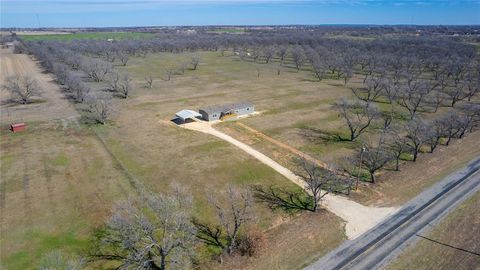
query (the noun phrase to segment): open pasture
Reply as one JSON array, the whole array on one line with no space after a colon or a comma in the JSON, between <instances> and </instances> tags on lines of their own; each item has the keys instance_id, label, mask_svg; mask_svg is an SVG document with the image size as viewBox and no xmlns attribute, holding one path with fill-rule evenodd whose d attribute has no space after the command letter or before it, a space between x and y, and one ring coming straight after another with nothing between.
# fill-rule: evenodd
<instances>
[{"instance_id":1,"label":"open pasture","mask_svg":"<svg viewBox=\"0 0 480 270\"><path fill-rule=\"evenodd\" d=\"M332 105L343 97L350 99L354 96L350 88L360 86L364 77L356 73L347 84L328 75L321 82L313 75L308 64L298 70L288 56L282 65L276 57L269 63L255 62L250 58L243 59L228 50L223 57L220 51L198 51L178 53L149 53L144 57L132 54L125 67L113 59L114 70L128 73L132 80L133 89L125 99L116 96L112 99L114 111L112 119L104 125L81 124L74 121L56 120L55 115L40 119L48 124L30 122L33 128L22 134L2 133L2 169L2 204L7 214L2 222L2 234L8 233L12 238L6 237L2 249L2 260L8 269L32 266L35 258L62 245L69 251L77 252L86 245L86 238L97 225L103 224L113 203L137 193L126 178L133 177L149 191L160 193L168 192L170 184L176 183L186 187L194 198L194 216L205 221L213 221L214 213L207 200L207 195L225 196L228 185L247 186L255 185L285 187L290 190L300 189L269 167L234 146L209 135L180 128L170 121L177 111L184 109L196 110L209 105L248 101L252 102L261 114L238 121L278 141L326 163L340 164L345 156L353 154L362 144L360 140L352 142L344 139L347 135L345 124ZM248 268L277 269L283 266L287 269L308 263L335 247L345 239L344 222L323 210L315 216L302 214L287 217L260 204L256 204L255 213L258 219L255 226L266 234L268 247L256 257L248 260ZM410 198L450 171L458 167L480 152L480 145L474 143L478 131L461 140L454 140L449 148L440 145L436 152L402 168L399 174L389 167L382 172L376 185L362 183L359 191L353 192L351 199L367 204L396 206ZM297 156L242 127L235 120L216 124L216 128L249 145L293 171L298 171ZM210 267L210 251L198 250L199 265L206 268L219 267L216 263ZM105 92L106 82L95 82L84 77L94 94ZM366 140L378 138L379 121L374 123L362 137ZM25 239L33 237L47 234L49 241L37 240L25 254ZM423 166L432 166L421 178L413 178ZM58 213L44 210L60 208L69 215L50 216ZM201 59L196 69L192 68L191 60L195 55ZM388 111L388 103L377 102L380 111ZM401 108L396 117L406 120L407 112ZM146 77L153 78L152 88L147 87ZM64 98L52 103L47 99L47 104L64 104ZM47 88L54 93L61 94L61 88ZM54 237L72 240L67 243L57 241ZM48 184L55 181L61 183L50 189ZM76 108L80 111L87 105L77 103ZM26 62L33 60L24 55L19 55ZM431 118L432 114L420 112L426 118ZM23 73L21 63L16 69ZM1 119L4 128L8 121ZM37 175L35 183L30 175ZM38 76L46 75L37 70ZM315 222L322 223L317 228Z\"/></svg>"},{"instance_id":2,"label":"open pasture","mask_svg":"<svg viewBox=\"0 0 480 270\"><path fill-rule=\"evenodd\" d=\"M30 123L26 131L19 133L10 133L2 123L2 130L0 134L1 162L0 172L1 176L0 195L1 218L0 234L2 238L0 249L1 269L33 269L44 254L56 250L77 253L87 246L93 228L102 224L109 214L111 206L118 200L136 194L134 190L91 131L75 125L64 126L60 120L49 123Z\"/></svg>"},{"instance_id":3,"label":"open pasture","mask_svg":"<svg viewBox=\"0 0 480 270\"><path fill-rule=\"evenodd\" d=\"M219 52L200 52L199 54L201 60L197 70L190 70L188 64L192 55L188 53L179 54L159 53L144 58L140 57L133 58L128 66L118 68L129 72L134 79L136 91L128 102L128 108L119 113L115 128L125 132L125 143L137 145L137 149L157 149L162 141L173 143L180 134L188 134L197 145L203 140L214 141L218 144L225 144L203 134L182 130L169 125L159 124L152 126L148 123L165 123L172 118L175 112L184 109L196 109L210 105L247 100L254 103L260 115L243 119L238 121L273 138L324 162L341 164L344 157L353 153L361 145L361 141L326 140L325 135L330 133L345 135L345 123L331 105L341 97L352 98L351 87L358 87L362 80L361 75L355 75L346 86L341 80L326 79L319 82L308 69L296 71L287 59L282 67L277 58L268 64L240 60L238 56L233 55L221 56ZM461 141L449 147L440 146L440 152L424 156L415 163L404 161L407 166L399 173L388 169L380 175L379 189L368 184L363 185L364 190L353 196L354 199L371 204L382 205L395 205L411 198L421 190L412 182L417 169L428 164L433 167L424 179L438 179L480 152L480 146ZM297 156L239 126L235 121L217 124L216 128L251 146L292 170L299 170L296 164ZM221 151L205 146L202 151L191 151L187 154L191 157L197 152L200 156L208 154L208 158L218 158ZM187 67L184 74L175 75L168 82L165 76L165 72L179 67L183 63ZM140 124L144 133L151 129L152 134L150 139L129 128L136 123ZM367 141L378 136L376 128L380 127L382 123L376 123L364 137ZM145 76L151 76L155 79L152 90L144 87ZM169 156L172 163L171 154L177 150L169 147L169 154L161 155L162 150L156 151L154 155ZM378 103L379 110L387 110L387 104ZM432 182L419 180L425 189ZM404 187L400 193L396 187L399 180ZM464 140L474 140L477 132ZM463 159L458 158L457 152L464 152ZM407 113L401 110L399 116L404 117ZM269 180L266 184L275 184L279 182ZM426 113L423 117L430 118L434 115ZM120 131L114 131L112 136L117 136ZM149 163L147 158L138 163ZM137 140L138 135L145 138Z\"/></svg>"}]
</instances>

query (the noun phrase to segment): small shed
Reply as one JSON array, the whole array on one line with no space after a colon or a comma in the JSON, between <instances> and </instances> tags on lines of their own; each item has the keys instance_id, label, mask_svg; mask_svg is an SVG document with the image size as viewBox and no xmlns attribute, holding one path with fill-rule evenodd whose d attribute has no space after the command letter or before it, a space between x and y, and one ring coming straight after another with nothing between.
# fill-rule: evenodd
<instances>
[{"instance_id":1,"label":"small shed","mask_svg":"<svg viewBox=\"0 0 480 270\"><path fill-rule=\"evenodd\" d=\"M180 120L177 122L183 123L187 122L189 119L194 120L198 117L200 118L203 116L199 113L191 110L182 110L176 113L176 120Z\"/></svg>"},{"instance_id":2,"label":"small shed","mask_svg":"<svg viewBox=\"0 0 480 270\"><path fill-rule=\"evenodd\" d=\"M199 110L200 114L201 114L203 119L208 121L212 121L226 118L232 116L236 116L249 114L254 112L254 106L251 102L245 101L234 103L219 105L215 105L206 107Z\"/></svg>"},{"instance_id":3,"label":"small shed","mask_svg":"<svg viewBox=\"0 0 480 270\"><path fill-rule=\"evenodd\" d=\"M17 123L15 124L11 124L10 128L12 132L17 132L24 131L26 128L26 124L24 123Z\"/></svg>"}]
</instances>

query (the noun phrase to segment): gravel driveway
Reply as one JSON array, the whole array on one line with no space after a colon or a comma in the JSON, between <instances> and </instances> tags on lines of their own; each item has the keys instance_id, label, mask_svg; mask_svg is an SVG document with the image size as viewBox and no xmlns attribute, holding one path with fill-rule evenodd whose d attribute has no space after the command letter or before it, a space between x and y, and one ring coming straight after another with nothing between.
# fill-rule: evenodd
<instances>
[{"instance_id":1,"label":"gravel driveway","mask_svg":"<svg viewBox=\"0 0 480 270\"><path fill-rule=\"evenodd\" d=\"M346 234L349 239L354 239L379 223L387 217L393 214L399 208L395 207L369 207L355 202L345 197L328 194L323 200L322 205L330 211L345 220L346 224ZM212 135L232 144L254 157L266 165L270 167L300 187L304 188L304 184L303 180L291 171L270 158L251 147L216 129L212 125L215 123L198 121L181 125L184 128Z\"/></svg>"}]
</instances>

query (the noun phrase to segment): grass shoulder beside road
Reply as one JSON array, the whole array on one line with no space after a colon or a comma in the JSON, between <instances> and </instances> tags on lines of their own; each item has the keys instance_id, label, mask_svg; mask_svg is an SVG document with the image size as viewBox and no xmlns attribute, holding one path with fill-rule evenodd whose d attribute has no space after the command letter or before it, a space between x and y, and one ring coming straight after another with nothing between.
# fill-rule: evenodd
<instances>
[{"instance_id":1,"label":"grass shoulder beside road","mask_svg":"<svg viewBox=\"0 0 480 270\"><path fill-rule=\"evenodd\" d=\"M439 223L433 226L432 230L423 235L426 238L420 238L413 246L409 248L387 267L388 270L415 269L478 269L480 265L480 192L477 192L449 214Z\"/></svg>"}]
</instances>

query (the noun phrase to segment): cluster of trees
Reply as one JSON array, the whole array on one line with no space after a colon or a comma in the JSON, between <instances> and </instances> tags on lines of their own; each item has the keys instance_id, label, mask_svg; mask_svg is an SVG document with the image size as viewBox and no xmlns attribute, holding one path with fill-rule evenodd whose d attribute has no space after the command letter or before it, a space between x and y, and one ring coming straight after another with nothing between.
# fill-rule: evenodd
<instances>
[{"instance_id":1,"label":"cluster of trees","mask_svg":"<svg viewBox=\"0 0 480 270\"><path fill-rule=\"evenodd\" d=\"M32 97L40 95L41 90L39 85L37 81L33 76L29 75L22 76L14 75L6 78L6 82L2 87L6 90L11 93L13 101L23 104L27 104L32 101Z\"/></svg>"},{"instance_id":2,"label":"cluster of trees","mask_svg":"<svg viewBox=\"0 0 480 270\"><path fill-rule=\"evenodd\" d=\"M365 142L354 157L350 160L354 166L362 168L368 172L372 183L376 181L375 173L389 164L393 164L395 170L399 170L399 164L401 159L410 156L410 160L415 162L420 152L426 152L433 153L438 146L442 144L448 146L450 142L453 138L463 138L467 132L471 132L480 125L480 104L465 103L457 110L452 110L429 121L424 120L420 117L416 117L403 124L394 125L382 130L378 140Z\"/></svg>"},{"instance_id":3,"label":"cluster of trees","mask_svg":"<svg viewBox=\"0 0 480 270\"><path fill-rule=\"evenodd\" d=\"M169 194L156 194L150 193L142 195L140 200L131 199L120 203L115 207L112 215L104 227L97 231L91 252L88 257L94 262L103 261L112 261L120 269L136 268L149 269L185 269L192 268L192 263L196 262L196 253L202 244L215 248L219 257L242 251L249 253L253 252L255 247L248 244L253 239L248 240L248 227L254 219L253 200L249 190L233 186L228 187L225 195L220 201L218 197L210 196L208 200L215 215L215 219L210 223L204 222L194 217L192 196L187 189L177 185L171 188ZM250 250L243 250L246 246Z\"/></svg>"},{"instance_id":4,"label":"cluster of trees","mask_svg":"<svg viewBox=\"0 0 480 270\"><path fill-rule=\"evenodd\" d=\"M112 110L111 105L112 96L117 96L125 99L129 97L133 89L131 77L125 73L119 73L113 65L117 58L123 66L127 64L130 55L140 54L145 55L136 47L142 42L138 40L130 40L114 42L89 40L70 42L49 41L25 42L28 52L34 54L44 67L55 75L59 84L63 85L68 95L76 102L82 104L89 116L98 123L104 124L110 118ZM192 52L190 62L182 62L179 68L171 68L166 70L164 80L170 80L174 74L183 74L188 65L193 70L197 69L200 62L198 54ZM148 74L145 78L145 87L153 88L154 78Z\"/></svg>"},{"instance_id":5,"label":"cluster of trees","mask_svg":"<svg viewBox=\"0 0 480 270\"><path fill-rule=\"evenodd\" d=\"M448 67L438 70L419 73L411 72L393 72L377 73L365 76L363 88L352 88L356 101L339 100L334 106L345 123L349 133L348 140L353 141L358 139L360 135L373 128L381 130L380 139L374 143L370 142L364 143L356 156L351 160L354 165L362 168L369 172L371 181L375 183L375 172L394 161L395 169L399 170L399 160L406 155L412 156L412 161L416 161L419 153L427 147L430 154L441 144L448 145L452 138L461 138L480 124L480 105L475 102L476 96L480 90L478 59L465 63L453 63ZM436 113L440 107L449 107L448 112L439 115L428 121L423 119L419 113ZM389 109L379 110L375 104L379 102L389 105Z\"/></svg>"},{"instance_id":6,"label":"cluster of trees","mask_svg":"<svg viewBox=\"0 0 480 270\"><path fill-rule=\"evenodd\" d=\"M88 266L97 266L104 263L117 269L190 269L199 263L199 252L204 249L214 253L212 259L222 263L236 255L254 256L263 245L264 237L256 226L255 203L265 203L273 209L282 209L288 212L293 210L318 211L323 196L344 189L346 182L333 173L322 169L313 163L304 160L300 162L301 175L305 182L305 190L290 191L286 189L264 188L258 186L244 187L229 185L222 195L209 193L206 197L212 218L206 219L193 212L193 198L189 190L179 185L172 185L166 193L158 194L142 190L139 198L130 198L116 204L107 222L96 230L87 254L83 258L66 256L57 252L48 255L41 260L42 269L54 269L67 266L73 269L83 269Z\"/></svg>"},{"instance_id":7,"label":"cluster of trees","mask_svg":"<svg viewBox=\"0 0 480 270\"><path fill-rule=\"evenodd\" d=\"M84 111L87 118L97 123L104 124L111 118L113 110L112 103L112 97L117 96L122 98L126 98L131 94L132 88L132 81L129 75L125 73L119 73L110 62L94 57L89 57L70 50L64 46L56 46L44 44L43 42L28 43L28 51L36 56L36 57L46 69L55 75L58 83L64 86L67 95L72 98L75 102L81 105L80 108Z\"/></svg>"}]
</instances>

